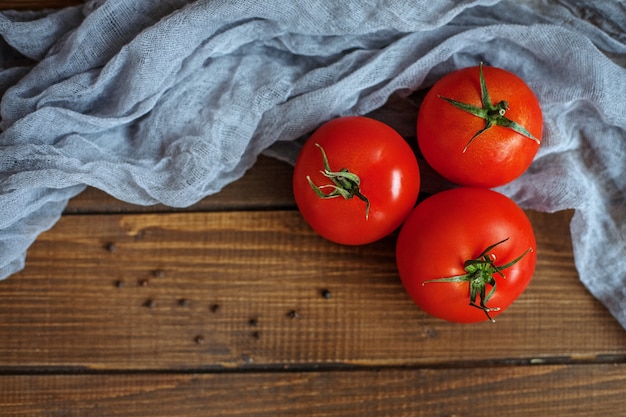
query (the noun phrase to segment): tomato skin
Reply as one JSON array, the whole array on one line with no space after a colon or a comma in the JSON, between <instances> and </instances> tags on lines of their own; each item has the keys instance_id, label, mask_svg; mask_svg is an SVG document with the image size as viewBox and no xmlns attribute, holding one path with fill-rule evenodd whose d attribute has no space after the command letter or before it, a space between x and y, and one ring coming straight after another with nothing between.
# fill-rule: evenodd
<instances>
[{"instance_id":1,"label":"tomato skin","mask_svg":"<svg viewBox=\"0 0 626 417\"><path fill-rule=\"evenodd\" d=\"M477 136L464 153L463 150L474 134L485 127L485 120L455 107L439 96L482 107L479 66L453 71L437 81L426 95L420 107L417 122L417 136L420 150L431 167L445 178L459 185L491 188L505 184L522 175L531 164L539 148L538 143L508 128L498 126L494 126ZM491 101L495 104L504 99L510 104L505 116L523 126L541 141L543 130L543 122L542 113L538 99L524 81L513 73L494 67L483 67L484 76Z\"/></svg>"},{"instance_id":2,"label":"tomato skin","mask_svg":"<svg viewBox=\"0 0 626 417\"><path fill-rule=\"evenodd\" d=\"M521 295L531 280L536 265L536 242L532 226L523 210L507 197L489 189L464 187L444 191L427 198L417 206L407 218L399 234L396 249L396 259L400 278L409 296L422 310L431 315L451 322L466 323L480 322L487 320L486 312L470 305L469 282L424 282L430 280L466 274L463 263L467 260L477 258L488 247L509 237L510 239L491 250L495 257L497 266L502 266L512 261L531 248L516 264L502 271L506 278L493 273L496 283L496 291L486 303L487 307L499 307L500 311L490 312L491 317L496 317ZM487 285L487 293L492 289Z\"/></svg>"},{"instance_id":3,"label":"tomato skin","mask_svg":"<svg viewBox=\"0 0 626 417\"><path fill-rule=\"evenodd\" d=\"M296 161L293 178L293 190L296 203L304 219L318 234L333 242L349 245L358 245L370 243L385 237L397 229L415 205L420 187L420 175L417 160L413 151L404 138L388 125L373 119L359 116L349 116L331 120L314 132L304 145ZM370 201L370 209L366 219L366 203L357 197L345 198L322 199L316 194L307 180L308 175L316 186L331 184L330 180L320 172L324 169L322 153L316 144L321 146L326 153L331 170L336 171L345 168L360 177L360 192Z\"/></svg>"}]
</instances>

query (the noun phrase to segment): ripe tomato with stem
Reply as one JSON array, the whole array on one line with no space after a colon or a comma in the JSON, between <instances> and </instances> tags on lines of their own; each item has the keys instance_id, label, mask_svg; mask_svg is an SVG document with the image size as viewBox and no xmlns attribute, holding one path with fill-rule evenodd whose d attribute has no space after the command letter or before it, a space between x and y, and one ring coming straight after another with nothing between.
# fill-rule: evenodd
<instances>
[{"instance_id":1,"label":"ripe tomato with stem","mask_svg":"<svg viewBox=\"0 0 626 417\"><path fill-rule=\"evenodd\" d=\"M461 69L447 74L434 84L425 97L419 109L417 123L417 135L419 147L425 159L434 170L449 180L459 185L491 188L508 183L522 175L530 166L539 148L543 131L543 118L539 101L527 84L514 73L495 67L483 67L482 62L479 66Z\"/></svg>"},{"instance_id":2,"label":"ripe tomato with stem","mask_svg":"<svg viewBox=\"0 0 626 417\"><path fill-rule=\"evenodd\" d=\"M297 206L305 221L321 236L333 242L349 245L359 245L373 242L390 234L399 227L416 203L420 187L420 172L414 152L404 138L388 125L368 117L349 116L334 119L324 124L312 134L301 150L295 164L293 178L293 192Z\"/></svg>"},{"instance_id":3,"label":"ripe tomato with stem","mask_svg":"<svg viewBox=\"0 0 626 417\"><path fill-rule=\"evenodd\" d=\"M534 273L537 252L534 232L531 223L523 210L509 198L492 190L480 188L460 187L437 193L421 202L407 218L400 231L396 247L396 259L399 275L408 294L419 307L430 315L453 322L466 323L493 320L515 301L527 287Z\"/></svg>"}]
</instances>

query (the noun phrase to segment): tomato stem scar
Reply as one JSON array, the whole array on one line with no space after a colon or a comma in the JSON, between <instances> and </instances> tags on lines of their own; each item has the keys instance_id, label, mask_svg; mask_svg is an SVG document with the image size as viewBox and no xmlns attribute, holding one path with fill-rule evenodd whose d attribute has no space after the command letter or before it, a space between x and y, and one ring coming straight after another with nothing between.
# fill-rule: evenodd
<instances>
[{"instance_id":1,"label":"tomato stem scar","mask_svg":"<svg viewBox=\"0 0 626 417\"><path fill-rule=\"evenodd\" d=\"M495 265L495 254L489 253L497 246L509 240L508 237L486 248L477 258L464 261L464 269L467 273L463 275L426 280L421 284L440 282L468 282L470 286L470 300L469 305L483 310L489 320L495 322L489 313L499 311L500 307L487 307L486 304L496 291L496 281L493 274L499 275L502 279L506 278L502 271L514 265L518 262L528 253L534 251L531 246L518 257L507 264L499 266ZM487 285L491 286L491 290L487 293ZM480 300L479 304L476 303L477 296Z\"/></svg>"},{"instance_id":2,"label":"tomato stem scar","mask_svg":"<svg viewBox=\"0 0 626 417\"><path fill-rule=\"evenodd\" d=\"M474 134L465 146L462 152L465 153L472 142L481 134L495 125L510 129L540 144L540 140L533 135L524 127L516 122L505 117L509 105L506 100L502 100L494 105L490 97L483 73L483 63L481 62L479 66L479 75L481 91L481 98L482 108L471 104L461 102L439 95L438 97L448 102L454 106L464 111L480 118L484 119L485 123L484 127Z\"/></svg>"},{"instance_id":3,"label":"tomato stem scar","mask_svg":"<svg viewBox=\"0 0 626 417\"><path fill-rule=\"evenodd\" d=\"M342 196L345 199L349 199L355 196L366 203L365 218L369 219L370 201L360 192L360 178L355 174L351 172L346 168L343 168L338 171L332 171L325 151L322 146L316 143L315 145L321 150L324 166L324 170L319 171L333 183L331 184L317 186L308 175L306 178L309 184L315 193L322 199L329 199ZM323 189L330 189L330 193L325 193Z\"/></svg>"}]
</instances>

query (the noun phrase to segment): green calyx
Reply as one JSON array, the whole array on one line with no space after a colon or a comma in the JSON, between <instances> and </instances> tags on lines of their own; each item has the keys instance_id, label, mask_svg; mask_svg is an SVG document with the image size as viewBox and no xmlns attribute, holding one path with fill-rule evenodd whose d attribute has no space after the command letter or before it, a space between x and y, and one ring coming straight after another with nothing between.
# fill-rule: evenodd
<instances>
[{"instance_id":1,"label":"green calyx","mask_svg":"<svg viewBox=\"0 0 626 417\"><path fill-rule=\"evenodd\" d=\"M315 193L322 199L328 199L340 197L347 199L357 197L366 203L365 216L367 220L369 216L370 202L360 191L360 178L355 174L350 172L347 168L343 168L338 171L332 171L326 154L322 146L316 143L315 145L321 150L324 166L324 170L319 171L333 183L331 184L318 186L311 180L310 175L306 177L308 182ZM331 190L326 194L324 190Z\"/></svg>"},{"instance_id":2,"label":"green calyx","mask_svg":"<svg viewBox=\"0 0 626 417\"><path fill-rule=\"evenodd\" d=\"M464 268L467 274L424 281L422 285L429 283L462 282L468 282L470 287L470 301L468 305L481 309L490 321L495 322L489 313L499 311L500 307L488 307L486 304L496 291L496 282L494 275L498 275L502 278L506 278L502 271L514 265L518 262L528 253L533 251L532 246L518 257L507 264L498 266L495 263L495 255L490 253L494 248L510 239L507 238L488 247L475 259L465 260ZM488 284L491 288L487 294L487 288ZM479 300L477 305L477 297Z\"/></svg>"},{"instance_id":3,"label":"green calyx","mask_svg":"<svg viewBox=\"0 0 626 417\"><path fill-rule=\"evenodd\" d=\"M523 126L505 117L509 105L507 101L503 100L494 105L491 100L486 84L482 68L482 61L479 66L479 75L481 91L481 97L482 107L477 106L461 102L439 95L438 97L448 102L458 108L477 117L481 118L485 121L485 125L482 129L475 133L465 146L462 153L465 153L471 143L481 134L495 125L510 129L540 144L540 140L533 135Z\"/></svg>"}]
</instances>

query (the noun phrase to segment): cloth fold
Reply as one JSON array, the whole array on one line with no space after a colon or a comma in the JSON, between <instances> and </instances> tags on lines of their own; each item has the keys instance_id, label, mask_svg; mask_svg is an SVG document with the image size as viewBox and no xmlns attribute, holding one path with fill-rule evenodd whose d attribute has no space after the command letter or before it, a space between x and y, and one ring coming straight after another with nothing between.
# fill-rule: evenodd
<instances>
[{"instance_id":1,"label":"cloth fold","mask_svg":"<svg viewBox=\"0 0 626 417\"><path fill-rule=\"evenodd\" d=\"M531 86L543 106L545 122L544 141L532 166L520 179L498 189L524 208L550 212L575 208L571 229L576 266L585 285L626 328L626 127L626 6L618 0L590 3L572 0L367 1L259 1L107 0L57 10L0 13L0 280L23 268L27 250L39 234L55 224L68 200L92 185L123 201L144 205L161 203L173 206L189 206L242 176L262 152L293 163L304 138L323 122L337 116L375 114L406 136L413 136L421 93L447 72L482 62L515 72Z\"/></svg>"}]
</instances>

